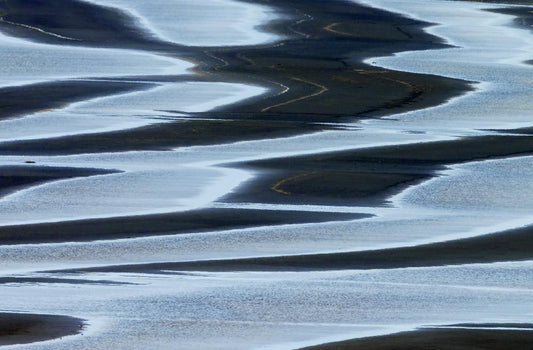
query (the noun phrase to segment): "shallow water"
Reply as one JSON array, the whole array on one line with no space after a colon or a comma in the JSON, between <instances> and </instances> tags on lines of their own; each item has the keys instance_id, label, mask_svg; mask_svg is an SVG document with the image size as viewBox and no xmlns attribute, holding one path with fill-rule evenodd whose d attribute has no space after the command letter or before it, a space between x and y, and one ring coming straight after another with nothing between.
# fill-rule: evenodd
<instances>
[{"instance_id":1,"label":"shallow water","mask_svg":"<svg viewBox=\"0 0 533 350\"><path fill-rule=\"evenodd\" d=\"M201 112L247 98L257 96L267 90L263 88L231 83L160 83L154 82L155 87L148 90L96 98L81 102L71 104L66 108L50 111L40 112L19 118L0 121L0 142L38 139L114 131L131 129L158 123L163 123L186 116L185 112Z\"/></svg>"},{"instance_id":2,"label":"shallow water","mask_svg":"<svg viewBox=\"0 0 533 350\"><path fill-rule=\"evenodd\" d=\"M459 5L442 1L425 7L423 1L383 1L361 2L372 6L385 8L433 23L444 23L429 28L428 32L446 39L448 43L457 47L442 50L407 52L397 54L392 57L374 58L365 61L379 66L411 72L434 74L476 82L477 91L454 100L449 104L434 108L393 116L404 125L412 125L415 130L448 129L460 133L466 129L508 129L531 126L531 110L533 110L533 100L531 75L533 67L524 61L530 60L533 49L533 36L527 31L514 25L512 21L513 17L480 10L501 7L496 5L473 3L463 3Z\"/></svg>"},{"instance_id":3,"label":"shallow water","mask_svg":"<svg viewBox=\"0 0 533 350\"><path fill-rule=\"evenodd\" d=\"M269 7L253 4L232 0L202 0L202 2L187 0L160 0L154 1L132 0L90 0L90 2L104 6L112 6L127 12L136 17L149 34L160 39L185 45L204 46L252 45L275 41L279 38L272 34L259 30L259 27L277 17Z\"/></svg>"},{"instance_id":4,"label":"shallow water","mask_svg":"<svg viewBox=\"0 0 533 350\"><path fill-rule=\"evenodd\" d=\"M521 262L453 267L403 269L388 271L366 271L277 273L162 275L98 274L90 277L94 279L107 279L141 284L116 286L103 285L83 286L84 293L79 293L80 286L54 285L32 287L0 286L3 295L10 299L12 309L27 307L27 298L34 301L39 312L56 312L89 318L94 324L84 336L21 347L30 349L107 348L125 349L129 347L140 349L151 347L171 350L178 341L182 349L208 348L221 349L230 347L237 349L263 348L270 349L286 349L327 340L340 339L355 334L370 335L402 330L418 324L444 324L455 322L528 322L533 314L531 309L524 308L533 295L528 276L533 262ZM62 301L61 305L56 305L59 297ZM509 282L509 276L516 277Z\"/></svg>"},{"instance_id":5,"label":"shallow water","mask_svg":"<svg viewBox=\"0 0 533 350\"><path fill-rule=\"evenodd\" d=\"M92 77L117 77L129 75L176 75L185 73L194 65L185 61L133 50L90 48L50 45L30 42L0 34L0 44L2 48L0 52L1 61L0 70L0 86L10 86L27 84L39 82Z\"/></svg>"}]
</instances>

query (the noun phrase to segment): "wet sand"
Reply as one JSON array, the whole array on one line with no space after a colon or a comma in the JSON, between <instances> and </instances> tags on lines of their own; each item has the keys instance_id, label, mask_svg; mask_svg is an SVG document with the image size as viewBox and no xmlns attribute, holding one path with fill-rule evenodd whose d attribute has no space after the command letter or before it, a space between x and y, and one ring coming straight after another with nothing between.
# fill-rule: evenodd
<instances>
[{"instance_id":1,"label":"wet sand","mask_svg":"<svg viewBox=\"0 0 533 350\"><path fill-rule=\"evenodd\" d=\"M12 244L54 242L75 242L153 236L158 235L171 235L236 229L242 228L275 225L305 223L315 223L327 221L334 221L353 220L371 216L366 214L351 214L297 211L278 211L268 210L212 208L165 214L123 217L104 219L98 219L11 226L0 227L0 243L4 245Z\"/></svg>"},{"instance_id":2,"label":"wet sand","mask_svg":"<svg viewBox=\"0 0 533 350\"><path fill-rule=\"evenodd\" d=\"M33 113L45 110L61 108L71 103L102 96L141 90L155 86L153 84L138 82L107 82L103 83L100 81L72 81L59 81L0 88L0 101L2 101L0 108L0 120L27 115Z\"/></svg>"},{"instance_id":3,"label":"wet sand","mask_svg":"<svg viewBox=\"0 0 533 350\"><path fill-rule=\"evenodd\" d=\"M58 180L107 174L113 173L112 171L106 170L75 168L45 167L40 166L32 161L30 156L20 160L26 165L14 166L6 166L0 167L0 198L8 194L16 192L29 186L35 186L50 181Z\"/></svg>"},{"instance_id":4,"label":"wet sand","mask_svg":"<svg viewBox=\"0 0 533 350\"><path fill-rule=\"evenodd\" d=\"M533 332L530 325L521 325L530 329L518 330L488 329L475 329L475 324L473 329L426 328L410 332L406 332L389 335L351 340L325 344L302 348L302 350L386 350L394 349L397 350L420 350L424 349L447 350L455 349L482 350L529 350L533 341Z\"/></svg>"},{"instance_id":5,"label":"wet sand","mask_svg":"<svg viewBox=\"0 0 533 350\"><path fill-rule=\"evenodd\" d=\"M390 197L406 188L435 176L436 171L444 169L448 165L479 160L527 155L533 153L533 141L529 130L515 130L527 136L495 135L463 138L458 140L365 149L306 156L271 159L232 165L249 168L263 173L263 176L243 185L240 190L226 196L222 201L233 202L251 202L293 204L303 203L337 205L387 205Z\"/></svg>"},{"instance_id":6,"label":"wet sand","mask_svg":"<svg viewBox=\"0 0 533 350\"><path fill-rule=\"evenodd\" d=\"M0 346L18 344L24 344L54 339L77 334L81 332L84 326L84 321L73 317L50 315L26 314L4 313L0 313Z\"/></svg>"},{"instance_id":7,"label":"wet sand","mask_svg":"<svg viewBox=\"0 0 533 350\"><path fill-rule=\"evenodd\" d=\"M0 14L2 18L0 24L2 31L10 35L38 42L60 45L85 46L116 48L143 49L154 51L159 51L179 48L186 52L186 47L169 43L155 39L140 29L136 19L122 11L109 7L101 7L81 1L41 0L4 0L0 5Z\"/></svg>"},{"instance_id":8,"label":"wet sand","mask_svg":"<svg viewBox=\"0 0 533 350\"><path fill-rule=\"evenodd\" d=\"M294 135L295 133L323 131L326 127L318 125L299 123L289 123L281 121L249 120L181 120L177 122L152 125L145 127L121 131L98 134L81 135L47 139L9 142L0 143L0 154L11 155L64 155L86 153L111 152L117 152L137 150L169 150L179 146L183 147L259 139L278 138Z\"/></svg>"}]
</instances>

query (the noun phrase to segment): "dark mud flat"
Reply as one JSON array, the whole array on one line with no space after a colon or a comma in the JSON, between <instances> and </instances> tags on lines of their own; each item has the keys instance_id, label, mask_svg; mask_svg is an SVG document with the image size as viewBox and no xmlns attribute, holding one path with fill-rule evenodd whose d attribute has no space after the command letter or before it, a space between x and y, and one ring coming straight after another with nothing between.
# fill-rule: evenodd
<instances>
[{"instance_id":1,"label":"dark mud flat","mask_svg":"<svg viewBox=\"0 0 533 350\"><path fill-rule=\"evenodd\" d=\"M424 267L479 263L490 263L508 261L530 260L533 256L533 227L529 227L469 238L415 246L355 252L285 256L238 259L159 263L151 264L138 264L80 269L76 272L152 272L157 273L162 270L185 271L211 271L215 272L256 271L295 271L388 269L415 267Z\"/></svg>"},{"instance_id":2,"label":"dark mud flat","mask_svg":"<svg viewBox=\"0 0 533 350\"><path fill-rule=\"evenodd\" d=\"M30 158L22 158L21 163L27 164L19 166L6 166L0 167L0 198L6 195L28 187L44 183L49 181L91 176L102 175L113 173L113 171L107 170L76 168L50 167L44 167L34 163Z\"/></svg>"},{"instance_id":3,"label":"dark mud flat","mask_svg":"<svg viewBox=\"0 0 533 350\"><path fill-rule=\"evenodd\" d=\"M498 13L515 16L514 23L516 25L526 29L533 30L533 13L529 7L510 7L512 8L492 9L489 11L493 12ZM530 5L533 3L529 2L514 2L517 4Z\"/></svg>"},{"instance_id":4,"label":"dark mud flat","mask_svg":"<svg viewBox=\"0 0 533 350\"><path fill-rule=\"evenodd\" d=\"M486 159L529 155L533 153L533 139L528 128L510 131L524 136L496 135L464 138L458 140L365 149L295 157L272 159L229 165L233 167L246 168L263 173L261 177L252 180L221 200L228 202L251 202L293 204L309 203L314 204L345 205L388 205L387 198L407 188L435 176L437 171L445 169L446 165Z\"/></svg>"},{"instance_id":5,"label":"dark mud flat","mask_svg":"<svg viewBox=\"0 0 533 350\"><path fill-rule=\"evenodd\" d=\"M1 30L9 35L39 42L60 45L104 47L109 48L122 48L166 52L170 50L179 50L186 53L187 47L166 42L155 39L139 27L136 19L120 10L110 7L97 6L83 1L69 0L2 0L0 4Z\"/></svg>"},{"instance_id":6,"label":"dark mud flat","mask_svg":"<svg viewBox=\"0 0 533 350\"><path fill-rule=\"evenodd\" d=\"M73 317L50 315L26 314L4 313L0 313L0 346L18 344L24 344L54 339L77 334L81 332L84 326L84 321Z\"/></svg>"},{"instance_id":7,"label":"dark mud flat","mask_svg":"<svg viewBox=\"0 0 533 350\"><path fill-rule=\"evenodd\" d=\"M328 127L313 124L295 123L289 123L281 121L229 120L182 120L174 122L161 124L156 124L146 127L110 133L93 134L55 138L44 140L35 140L0 143L0 154L9 155L65 155L83 153L114 152L138 150L151 150L164 151L180 146L184 147L232 142L237 140L241 141L274 138L279 138L303 132L315 132L322 131Z\"/></svg>"},{"instance_id":8,"label":"dark mud flat","mask_svg":"<svg viewBox=\"0 0 533 350\"><path fill-rule=\"evenodd\" d=\"M154 84L135 82L100 81L94 80L87 81L79 80L68 80L9 87L0 88L0 120L10 118L23 116L45 110L60 108L64 107L70 103L83 101L92 98L147 89L154 86Z\"/></svg>"},{"instance_id":9,"label":"dark mud flat","mask_svg":"<svg viewBox=\"0 0 533 350\"><path fill-rule=\"evenodd\" d=\"M503 4L522 5L531 5L531 1L529 0L457 0L460 1L465 1L476 2L494 4Z\"/></svg>"},{"instance_id":10,"label":"dark mud flat","mask_svg":"<svg viewBox=\"0 0 533 350\"><path fill-rule=\"evenodd\" d=\"M519 330L485 329L462 329L440 328L427 328L414 331L382 336L357 339L325 344L303 348L300 350L414 350L468 350L531 350L533 343L533 330L532 325L525 325L530 329Z\"/></svg>"},{"instance_id":11,"label":"dark mud flat","mask_svg":"<svg viewBox=\"0 0 533 350\"><path fill-rule=\"evenodd\" d=\"M354 214L290 211L279 211L244 209L202 209L194 211L166 214L72 221L0 227L0 243L5 245L27 243L56 242L74 242L152 236L226 230L251 227L304 223L313 223L329 221L335 221L354 220L371 216L366 214Z\"/></svg>"}]
</instances>

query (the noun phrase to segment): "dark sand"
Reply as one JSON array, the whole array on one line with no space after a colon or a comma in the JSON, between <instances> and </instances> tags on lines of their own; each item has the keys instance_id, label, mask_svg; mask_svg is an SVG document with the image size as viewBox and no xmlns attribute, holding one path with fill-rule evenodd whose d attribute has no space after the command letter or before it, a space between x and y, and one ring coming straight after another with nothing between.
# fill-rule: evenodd
<instances>
[{"instance_id":1,"label":"dark sand","mask_svg":"<svg viewBox=\"0 0 533 350\"><path fill-rule=\"evenodd\" d=\"M84 326L84 321L73 317L50 315L24 314L8 313L0 313L0 346L18 344L24 344L54 339L77 334L81 332Z\"/></svg>"},{"instance_id":2,"label":"dark sand","mask_svg":"<svg viewBox=\"0 0 533 350\"><path fill-rule=\"evenodd\" d=\"M325 344L303 348L300 350L422 350L531 350L533 345L533 325L522 325L529 329L519 330L469 329L435 328L427 328L409 332L405 332L389 335L357 339Z\"/></svg>"},{"instance_id":3,"label":"dark sand","mask_svg":"<svg viewBox=\"0 0 533 350\"><path fill-rule=\"evenodd\" d=\"M533 13L529 7L509 7L511 8L506 8L494 10L489 10L492 12L515 16L514 23L515 25L529 30L533 30ZM531 6L533 2L530 1L526 2L516 2L516 4L522 4Z\"/></svg>"},{"instance_id":4,"label":"dark sand","mask_svg":"<svg viewBox=\"0 0 533 350\"><path fill-rule=\"evenodd\" d=\"M46 167L40 166L32 161L30 157L22 157L21 162L25 165L15 166L0 166L0 198L6 195L28 187L44 183L50 181L74 178L108 174L114 171L94 169L74 168L52 167Z\"/></svg>"},{"instance_id":5,"label":"dark sand","mask_svg":"<svg viewBox=\"0 0 533 350\"><path fill-rule=\"evenodd\" d=\"M456 0L459 1L465 1L476 2L494 4L503 4L522 5L531 5L531 0Z\"/></svg>"},{"instance_id":6,"label":"dark sand","mask_svg":"<svg viewBox=\"0 0 533 350\"><path fill-rule=\"evenodd\" d=\"M414 267L424 267L479 263L491 263L495 262L529 260L533 257L533 226L529 227L475 237L415 246L355 252L270 257L182 262L174 262L100 267L74 270L78 272L152 272L157 273L162 270L187 271L212 271L216 272L237 271L300 271L356 269L360 270L375 269L388 269Z\"/></svg>"},{"instance_id":7,"label":"dark sand","mask_svg":"<svg viewBox=\"0 0 533 350\"><path fill-rule=\"evenodd\" d=\"M33 41L59 45L86 46L93 46L113 48L143 49L153 51L182 50L186 52L188 48L155 39L139 28L137 20L129 15L114 8L94 5L83 1L47 0L2 0L0 4L0 27L2 31L12 36L23 38ZM38 28L44 32L34 30L30 27ZM50 35L43 32L54 33Z\"/></svg>"},{"instance_id":8,"label":"dark sand","mask_svg":"<svg viewBox=\"0 0 533 350\"><path fill-rule=\"evenodd\" d=\"M8 142L0 144L0 154L11 155L63 155L85 153L129 151L137 149L146 150L169 150L175 147L182 146L210 145L216 143L284 137L294 135L295 133L321 131L328 128L324 126L300 123L289 123L281 121L229 120L182 120L171 123L157 124L146 127L108 133L83 135L37 140Z\"/></svg>"},{"instance_id":9,"label":"dark sand","mask_svg":"<svg viewBox=\"0 0 533 350\"><path fill-rule=\"evenodd\" d=\"M528 129L512 131L521 132L524 136L499 135L464 138L458 140L375 148L314 155L264 160L232 165L240 168L245 167L261 172L262 176L243 185L241 189L226 196L222 201L233 202L261 202L291 204L309 203L316 204L351 205L386 205L389 197L408 187L435 176L436 171L444 169L446 165L485 159L519 156L533 154L533 138Z\"/></svg>"},{"instance_id":10,"label":"dark sand","mask_svg":"<svg viewBox=\"0 0 533 350\"><path fill-rule=\"evenodd\" d=\"M23 116L41 111L65 107L68 103L83 101L91 98L146 89L156 86L154 84L133 82L99 81L93 80L89 81L75 80L59 81L0 88L0 120L14 117Z\"/></svg>"},{"instance_id":11,"label":"dark sand","mask_svg":"<svg viewBox=\"0 0 533 350\"><path fill-rule=\"evenodd\" d=\"M62 278L40 277L9 276L11 277L0 277L0 284L18 285L23 284L59 284L82 285L80 284L89 285L132 285L132 283L111 281L105 280L94 280L74 278Z\"/></svg>"},{"instance_id":12,"label":"dark sand","mask_svg":"<svg viewBox=\"0 0 533 350\"><path fill-rule=\"evenodd\" d=\"M73 242L161 235L165 235L226 230L241 228L276 225L333 221L353 220L371 216L366 214L353 214L295 211L279 211L244 209L218 209L204 209L178 213L85 220L0 227L0 244L6 245L13 244L49 242Z\"/></svg>"}]
</instances>

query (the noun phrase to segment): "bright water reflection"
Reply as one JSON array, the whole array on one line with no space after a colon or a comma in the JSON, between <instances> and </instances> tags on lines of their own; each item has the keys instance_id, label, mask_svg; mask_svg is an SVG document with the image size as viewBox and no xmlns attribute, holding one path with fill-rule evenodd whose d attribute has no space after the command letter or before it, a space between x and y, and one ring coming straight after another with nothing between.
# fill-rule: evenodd
<instances>
[{"instance_id":1,"label":"bright water reflection","mask_svg":"<svg viewBox=\"0 0 533 350\"><path fill-rule=\"evenodd\" d=\"M128 75L162 75L167 74L174 75L183 74L192 67L191 63L180 60L137 51L116 49L102 49L49 45L34 43L0 34L0 59L1 63L0 68L0 86L7 86L27 84L39 82L91 77L116 77Z\"/></svg>"},{"instance_id":2,"label":"bright water reflection","mask_svg":"<svg viewBox=\"0 0 533 350\"><path fill-rule=\"evenodd\" d=\"M276 40L278 36L258 30L258 28L274 18L272 10L264 6L232 0L204 0L200 2L192 0L160 0L154 1L132 0L90 0L90 2L105 6L112 6L128 12L138 18L142 26L148 29L149 34L165 40L185 45L198 46L215 46L250 45L270 42Z\"/></svg>"},{"instance_id":3,"label":"bright water reflection","mask_svg":"<svg viewBox=\"0 0 533 350\"><path fill-rule=\"evenodd\" d=\"M212 349L242 349L259 348L284 349L348 337L352 334L369 335L401 330L420 325L462 322L528 322L533 314L529 301L533 296L533 287L527 273L533 266L530 262L450 267L403 269L389 271L343 272L255 273L184 275L160 275L98 274L90 278L139 283L133 286L83 286L85 293L77 293L78 287L65 285L32 287L0 286L1 293L10 300L12 309L27 308L30 300L32 309L43 313L52 312L72 314L93 320L94 331L89 330L84 336L68 338L64 340L18 347L22 349L87 349L101 348L172 349L178 342L183 349L196 349L200 347ZM506 288L498 287L508 282L509 275L518 277ZM58 297L63 301L57 305Z\"/></svg>"}]
</instances>

